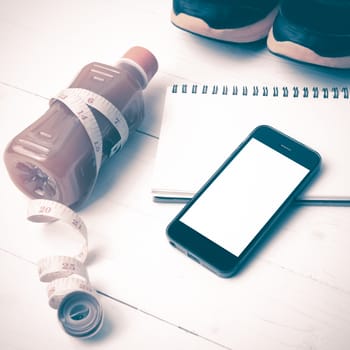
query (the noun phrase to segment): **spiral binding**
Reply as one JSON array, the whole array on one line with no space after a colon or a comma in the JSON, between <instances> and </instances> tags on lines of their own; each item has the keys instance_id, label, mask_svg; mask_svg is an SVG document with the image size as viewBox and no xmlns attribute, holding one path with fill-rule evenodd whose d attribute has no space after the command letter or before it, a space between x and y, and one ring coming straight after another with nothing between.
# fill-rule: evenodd
<instances>
[{"instance_id":1,"label":"spiral binding","mask_svg":"<svg viewBox=\"0 0 350 350\"><path fill-rule=\"evenodd\" d=\"M285 86L263 86L253 85L254 86L241 85L243 86L235 85L230 86L226 85L215 85L179 84L174 84L172 87L172 93L185 93L200 94L225 95L258 96L262 96L266 97L270 96L275 97L284 97L322 99L349 99L349 87L320 87L316 86L310 87L305 86L301 87L295 86L291 87Z\"/></svg>"}]
</instances>

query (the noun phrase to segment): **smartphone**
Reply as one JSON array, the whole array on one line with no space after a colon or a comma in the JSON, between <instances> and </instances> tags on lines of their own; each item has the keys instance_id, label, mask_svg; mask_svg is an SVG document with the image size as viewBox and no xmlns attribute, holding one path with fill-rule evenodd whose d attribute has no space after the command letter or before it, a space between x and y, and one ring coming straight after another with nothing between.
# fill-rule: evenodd
<instances>
[{"instance_id":1,"label":"smartphone","mask_svg":"<svg viewBox=\"0 0 350 350\"><path fill-rule=\"evenodd\" d=\"M221 277L231 277L236 273L256 245L293 201L310 182L320 168L321 158L317 152L270 126L262 125L255 128L205 184L200 189L169 224L166 230L169 243Z\"/></svg>"}]
</instances>

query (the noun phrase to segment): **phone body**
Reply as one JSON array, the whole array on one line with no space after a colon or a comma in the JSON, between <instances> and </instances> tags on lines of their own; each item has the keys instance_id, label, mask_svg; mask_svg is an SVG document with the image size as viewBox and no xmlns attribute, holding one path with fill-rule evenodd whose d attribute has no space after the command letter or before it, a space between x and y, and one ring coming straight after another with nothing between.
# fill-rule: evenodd
<instances>
[{"instance_id":1,"label":"phone body","mask_svg":"<svg viewBox=\"0 0 350 350\"><path fill-rule=\"evenodd\" d=\"M169 242L181 251L221 277L231 277L236 273L256 245L265 235L293 201L311 181L320 168L321 158L317 152L270 126L262 125L252 131L248 136L199 190L170 223L167 227L166 231Z\"/></svg>"}]
</instances>

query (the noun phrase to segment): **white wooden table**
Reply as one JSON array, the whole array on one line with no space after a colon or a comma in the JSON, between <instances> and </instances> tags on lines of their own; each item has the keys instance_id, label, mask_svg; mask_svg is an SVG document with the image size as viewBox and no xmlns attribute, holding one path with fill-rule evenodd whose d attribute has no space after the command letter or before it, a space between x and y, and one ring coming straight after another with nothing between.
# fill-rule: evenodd
<instances>
[{"instance_id":1,"label":"white wooden table","mask_svg":"<svg viewBox=\"0 0 350 350\"><path fill-rule=\"evenodd\" d=\"M2 161L0 165L1 186L0 277L0 348L5 350L16 349L176 349L330 349L345 350L350 348L350 207L298 207L257 252L254 258L238 276L231 279L220 279L173 249L166 240L165 227L183 204L153 203L150 190L166 86L181 82L225 82L309 84L350 84L350 72L338 72L296 63L271 55L262 44L240 46L216 42L180 31L170 24L171 1L78 0L68 1L33 0L29 1L11 0L0 5L0 100L1 129L0 148L2 153L10 139L40 116L47 108L49 99L70 83L82 66L94 60L112 65L130 46L141 45L151 50L159 60L160 69L146 91L146 117L141 127L130 139L124 150L103 167L97 185L88 205L79 213L89 228L90 250L88 268L92 283L102 293L101 300L105 313L105 325L97 337L84 341L70 337L60 327L55 311L48 306L45 285L38 281L35 262L46 253L49 240L42 228L26 220L27 199L10 181Z\"/></svg>"}]
</instances>

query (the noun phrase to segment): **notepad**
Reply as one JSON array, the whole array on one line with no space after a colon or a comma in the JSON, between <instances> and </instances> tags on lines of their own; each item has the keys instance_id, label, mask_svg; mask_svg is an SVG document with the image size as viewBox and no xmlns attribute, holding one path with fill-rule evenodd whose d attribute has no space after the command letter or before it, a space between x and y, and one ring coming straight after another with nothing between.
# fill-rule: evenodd
<instances>
[{"instance_id":1,"label":"notepad","mask_svg":"<svg viewBox=\"0 0 350 350\"><path fill-rule=\"evenodd\" d=\"M350 203L350 104L348 87L326 87L268 86L188 85L172 85L167 89L153 178L152 193L155 200L189 199L206 181L250 132L259 125L264 124L269 125L285 133L319 152L322 156L323 164L320 175L314 182L300 197L299 201Z\"/></svg>"}]
</instances>

